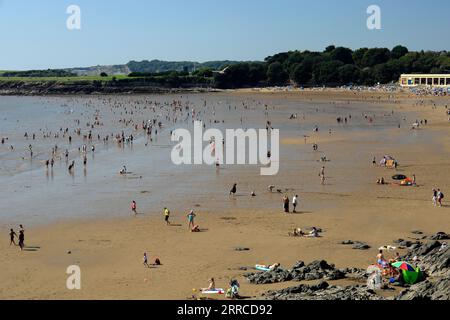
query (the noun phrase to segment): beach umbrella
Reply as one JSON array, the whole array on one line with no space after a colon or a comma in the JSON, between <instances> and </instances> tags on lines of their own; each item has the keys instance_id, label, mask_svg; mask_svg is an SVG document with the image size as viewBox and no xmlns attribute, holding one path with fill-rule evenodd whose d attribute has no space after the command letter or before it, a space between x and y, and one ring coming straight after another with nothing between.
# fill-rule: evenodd
<instances>
[{"instance_id":1,"label":"beach umbrella","mask_svg":"<svg viewBox=\"0 0 450 320\"><path fill-rule=\"evenodd\" d=\"M391 264L394 267L401 270L410 271L415 271L415 268L408 263L403 261L399 261L401 262L395 262Z\"/></svg>"},{"instance_id":2,"label":"beach umbrella","mask_svg":"<svg viewBox=\"0 0 450 320\"><path fill-rule=\"evenodd\" d=\"M399 261L401 262L396 262L391 264L393 267L398 269L401 271L403 279L407 284L413 284L417 283L420 278L420 276L421 272L419 268L414 267L408 263L403 261Z\"/></svg>"}]
</instances>

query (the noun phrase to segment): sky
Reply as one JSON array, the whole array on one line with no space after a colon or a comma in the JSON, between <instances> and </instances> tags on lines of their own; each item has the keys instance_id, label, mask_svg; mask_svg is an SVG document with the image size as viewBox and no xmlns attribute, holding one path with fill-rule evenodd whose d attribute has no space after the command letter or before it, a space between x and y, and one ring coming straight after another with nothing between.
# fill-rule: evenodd
<instances>
[{"instance_id":1,"label":"sky","mask_svg":"<svg viewBox=\"0 0 450 320\"><path fill-rule=\"evenodd\" d=\"M444 0L215 0L0 0L0 70L20 70L92 66L99 65L124 64L131 60L205 61L216 60L262 60L269 55L290 50L308 50L322 51L330 44L356 49L362 47L393 47L398 44L406 45L410 50L450 50L450 17L450 1ZM381 30L371 30L367 29L367 8L371 5L378 5L381 11ZM66 12L69 5L78 5L81 11L81 30L68 30L66 23L70 15Z\"/></svg>"}]
</instances>

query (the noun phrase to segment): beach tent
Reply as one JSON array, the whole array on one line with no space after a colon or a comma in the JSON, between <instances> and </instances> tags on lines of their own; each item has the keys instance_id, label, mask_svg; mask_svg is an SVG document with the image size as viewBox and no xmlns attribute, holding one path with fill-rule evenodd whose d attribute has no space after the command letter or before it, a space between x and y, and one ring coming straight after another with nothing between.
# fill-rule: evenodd
<instances>
[{"instance_id":1,"label":"beach tent","mask_svg":"<svg viewBox=\"0 0 450 320\"><path fill-rule=\"evenodd\" d=\"M391 264L394 268L399 269L402 274L402 275L404 282L411 285L416 283L420 280L421 274L421 272L419 268L414 267L408 263L403 261L399 261L401 262L396 262Z\"/></svg>"}]
</instances>

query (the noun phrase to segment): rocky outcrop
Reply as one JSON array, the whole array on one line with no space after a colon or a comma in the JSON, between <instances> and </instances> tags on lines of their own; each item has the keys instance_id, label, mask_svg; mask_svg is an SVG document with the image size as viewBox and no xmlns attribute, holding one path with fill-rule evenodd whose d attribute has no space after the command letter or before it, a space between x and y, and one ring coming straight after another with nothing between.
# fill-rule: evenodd
<instances>
[{"instance_id":1,"label":"rocky outcrop","mask_svg":"<svg viewBox=\"0 0 450 320\"><path fill-rule=\"evenodd\" d=\"M448 277L443 279L427 280L412 286L405 290L396 297L397 300L450 300L450 280Z\"/></svg>"},{"instance_id":2,"label":"rocky outcrop","mask_svg":"<svg viewBox=\"0 0 450 320\"><path fill-rule=\"evenodd\" d=\"M307 265L303 261L299 261L293 266L291 270L286 270L281 268L268 272L252 273L245 275L248 281L255 284L262 284L275 283L289 281L317 280L321 279L330 280L336 280L346 278L346 271L351 271L351 269L340 270L329 264L323 260L315 261Z\"/></svg>"},{"instance_id":3,"label":"rocky outcrop","mask_svg":"<svg viewBox=\"0 0 450 320\"><path fill-rule=\"evenodd\" d=\"M383 298L379 296L372 290L368 290L366 286L359 285L343 287L339 286L331 286L326 282L321 282L316 285L308 285L302 284L298 286L281 290L268 292L263 295L263 299L274 300L383 300Z\"/></svg>"},{"instance_id":4,"label":"rocky outcrop","mask_svg":"<svg viewBox=\"0 0 450 320\"><path fill-rule=\"evenodd\" d=\"M0 81L0 95L61 95L84 94L88 95L93 94L128 94L149 93L162 94L167 93L192 91L195 92L205 92L212 91L212 89L192 85L178 88L172 88L168 86L164 86L160 84L142 81L141 82L126 83L110 81L108 82L94 81L60 82L54 81Z\"/></svg>"}]
</instances>

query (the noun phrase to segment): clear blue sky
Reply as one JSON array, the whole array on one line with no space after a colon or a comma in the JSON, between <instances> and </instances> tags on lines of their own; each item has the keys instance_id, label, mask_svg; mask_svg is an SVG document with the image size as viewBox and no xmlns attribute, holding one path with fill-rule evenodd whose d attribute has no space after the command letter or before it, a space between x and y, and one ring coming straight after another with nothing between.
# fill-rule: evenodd
<instances>
[{"instance_id":1,"label":"clear blue sky","mask_svg":"<svg viewBox=\"0 0 450 320\"><path fill-rule=\"evenodd\" d=\"M87 66L102 64L122 64L132 60L154 59L203 61L228 59L233 60L261 60L271 54L291 50L323 50L329 43L353 48L366 47L391 47L402 44L413 50L450 50L450 1L444 0L216 0L0 0L0 70L14 70ZM72 4L80 5L82 13L82 30L69 32L66 27L66 8ZM366 28L367 7L372 4L380 5L382 12L382 30L371 31Z\"/></svg>"}]
</instances>

